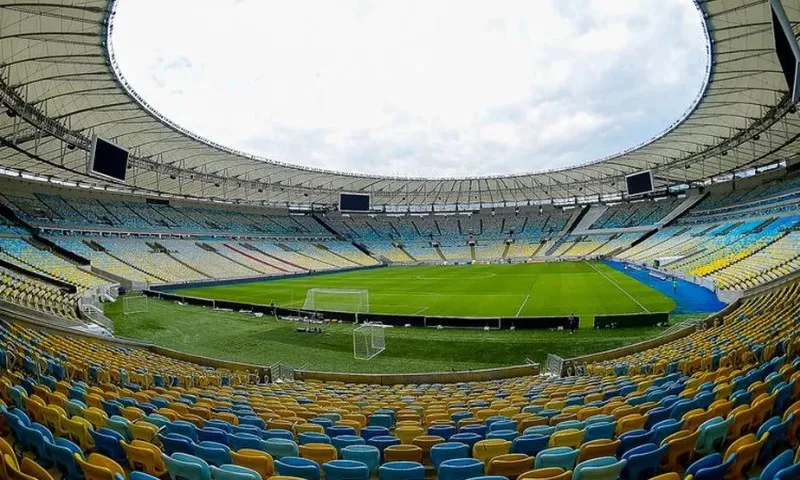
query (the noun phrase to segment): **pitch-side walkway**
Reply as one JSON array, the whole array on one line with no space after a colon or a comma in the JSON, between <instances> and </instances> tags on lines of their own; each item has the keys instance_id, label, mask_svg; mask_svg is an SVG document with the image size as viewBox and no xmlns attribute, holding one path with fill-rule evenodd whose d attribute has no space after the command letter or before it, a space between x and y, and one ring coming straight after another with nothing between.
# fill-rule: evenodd
<instances>
[{"instance_id":1,"label":"pitch-side walkway","mask_svg":"<svg viewBox=\"0 0 800 480\"><path fill-rule=\"evenodd\" d=\"M603 262L610 266L672 298L676 303L676 309L671 313L676 314L707 313L717 312L727 305L718 299L713 291L706 288L678 278L677 293L673 291L672 280L661 280L650 275L646 269L625 269L625 263L610 260Z\"/></svg>"}]
</instances>

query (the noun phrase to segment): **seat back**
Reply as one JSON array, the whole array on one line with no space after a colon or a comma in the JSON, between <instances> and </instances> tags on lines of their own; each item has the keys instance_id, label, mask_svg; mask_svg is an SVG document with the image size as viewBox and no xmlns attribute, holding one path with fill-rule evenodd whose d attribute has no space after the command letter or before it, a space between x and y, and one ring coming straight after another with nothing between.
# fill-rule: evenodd
<instances>
[{"instance_id":1,"label":"seat back","mask_svg":"<svg viewBox=\"0 0 800 480\"><path fill-rule=\"evenodd\" d=\"M203 460L188 454L178 452L170 456L164 455L162 458L171 477L177 480L210 480L211 477L209 465Z\"/></svg>"},{"instance_id":2,"label":"seat back","mask_svg":"<svg viewBox=\"0 0 800 480\"><path fill-rule=\"evenodd\" d=\"M553 447L542 451L535 457L534 468L536 469L550 467L558 467L563 468L566 470L572 470L574 467L580 451L566 447Z\"/></svg>"},{"instance_id":3,"label":"seat back","mask_svg":"<svg viewBox=\"0 0 800 480\"><path fill-rule=\"evenodd\" d=\"M619 478L627 462L626 460L618 460L614 457L601 457L582 462L576 466L573 475L573 480L610 479L614 479Z\"/></svg>"},{"instance_id":4,"label":"seat back","mask_svg":"<svg viewBox=\"0 0 800 480\"><path fill-rule=\"evenodd\" d=\"M212 466L209 467L214 480L261 480L261 476L255 471L246 467L235 465L224 465L221 467Z\"/></svg>"},{"instance_id":5,"label":"seat back","mask_svg":"<svg viewBox=\"0 0 800 480\"><path fill-rule=\"evenodd\" d=\"M488 475L494 475L503 476L512 479L531 469L533 466L534 458L524 454L517 454L511 453L494 457L489 463L486 471Z\"/></svg>"},{"instance_id":6,"label":"seat back","mask_svg":"<svg viewBox=\"0 0 800 480\"><path fill-rule=\"evenodd\" d=\"M267 453L259 450L245 449L230 452L234 464L249 468L259 473L263 479L271 477L274 473L274 465L273 458Z\"/></svg>"}]
</instances>

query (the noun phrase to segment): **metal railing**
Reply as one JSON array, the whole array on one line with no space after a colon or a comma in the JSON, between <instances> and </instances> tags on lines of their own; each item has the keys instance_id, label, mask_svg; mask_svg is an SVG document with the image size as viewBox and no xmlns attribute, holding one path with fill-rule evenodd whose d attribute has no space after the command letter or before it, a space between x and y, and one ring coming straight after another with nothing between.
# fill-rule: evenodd
<instances>
[{"instance_id":1,"label":"metal railing","mask_svg":"<svg viewBox=\"0 0 800 480\"><path fill-rule=\"evenodd\" d=\"M113 322L109 318L105 316L102 310L93 305L89 304L84 305L80 304L80 309L85 319L113 333Z\"/></svg>"},{"instance_id":2,"label":"metal railing","mask_svg":"<svg viewBox=\"0 0 800 480\"><path fill-rule=\"evenodd\" d=\"M297 368L285 362L275 362L268 367L270 372L271 380L274 382L279 380L286 381L295 381L295 372L298 370L306 370L309 364L304 364Z\"/></svg>"},{"instance_id":3,"label":"metal railing","mask_svg":"<svg viewBox=\"0 0 800 480\"><path fill-rule=\"evenodd\" d=\"M544 373L560 376L562 375L564 360L563 358L557 355L553 354L548 354L546 360L545 365L545 369Z\"/></svg>"}]
</instances>

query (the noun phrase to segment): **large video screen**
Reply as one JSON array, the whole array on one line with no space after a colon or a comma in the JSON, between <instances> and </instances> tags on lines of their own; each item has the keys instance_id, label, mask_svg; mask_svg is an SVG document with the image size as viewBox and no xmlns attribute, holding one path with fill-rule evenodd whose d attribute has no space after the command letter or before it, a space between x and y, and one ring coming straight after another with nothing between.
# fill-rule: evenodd
<instances>
[{"instance_id":1,"label":"large video screen","mask_svg":"<svg viewBox=\"0 0 800 480\"><path fill-rule=\"evenodd\" d=\"M629 196L645 194L654 191L653 183L651 171L646 171L626 176L626 183Z\"/></svg>"},{"instance_id":2,"label":"large video screen","mask_svg":"<svg viewBox=\"0 0 800 480\"><path fill-rule=\"evenodd\" d=\"M370 194L340 193L339 202L339 211L362 212L368 212L370 209Z\"/></svg>"},{"instance_id":3,"label":"large video screen","mask_svg":"<svg viewBox=\"0 0 800 480\"><path fill-rule=\"evenodd\" d=\"M93 138L88 165L88 174L100 176L108 179L120 182L125 182L126 177L129 153L128 150L123 148L112 142L96 136Z\"/></svg>"},{"instance_id":4,"label":"large video screen","mask_svg":"<svg viewBox=\"0 0 800 480\"><path fill-rule=\"evenodd\" d=\"M792 100L794 104L800 101L800 77L798 77L798 68L800 68L800 47L782 5L780 0L770 0L771 11L772 15L772 24L776 53L787 83L789 92L792 94Z\"/></svg>"}]
</instances>

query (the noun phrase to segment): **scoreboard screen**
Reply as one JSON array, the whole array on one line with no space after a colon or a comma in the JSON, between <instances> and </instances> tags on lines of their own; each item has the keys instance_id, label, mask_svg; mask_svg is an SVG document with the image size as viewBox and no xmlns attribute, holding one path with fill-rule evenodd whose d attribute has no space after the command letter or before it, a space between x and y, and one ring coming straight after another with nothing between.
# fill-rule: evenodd
<instances>
[{"instance_id":1,"label":"scoreboard screen","mask_svg":"<svg viewBox=\"0 0 800 480\"><path fill-rule=\"evenodd\" d=\"M627 191L629 196L642 195L653 191L653 181L651 171L648 170L626 176Z\"/></svg>"},{"instance_id":2,"label":"scoreboard screen","mask_svg":"<svg viewBox=\"0 0 800 480\"><path fill-rule=\"evenodd\" d=\"M340 193L339 202L339 210L347 212L366 212L370 211L370 202L371 198L369 194Z\"/></svg>"},{"instance_id":3,"label":"scoreboard screen","mask_svg":"<svg viewBox=\"0 0 800 480\"><path fill-rule=\"evenodd\" d=\"M95 135L92 140L92 145L87 170L88 174L102 177L111 180L119 182L125 182L126 178L129 154L128 150L123 148L112 142Z\"/></svg>"}]
</instances>

